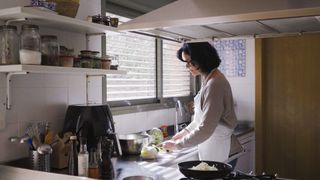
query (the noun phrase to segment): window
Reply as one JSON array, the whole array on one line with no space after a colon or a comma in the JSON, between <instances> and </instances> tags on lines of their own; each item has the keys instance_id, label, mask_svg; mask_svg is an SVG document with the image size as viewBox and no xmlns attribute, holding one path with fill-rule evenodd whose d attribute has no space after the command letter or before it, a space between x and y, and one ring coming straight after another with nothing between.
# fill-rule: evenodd
<instances>
[{"instance_id":1,"label":"window","mask_svg":"<svg viewBox=\"0 0 320 180\"><path fill-rule=\"evenodd\" d=\"M189 96L190 94L190 74L185 67L185 64L179 61L176 56L176 52L180 48L181 44L176 42L166 40L160 41L153 37L131 33L114 35L107 35L106 41L107 55L114 57L113 63L119 63L119 70L123 70L127 71L127 75L107 75L107 101L114 106L130 105L157 102L162 98L168 98L166 102L171 101L170 98L174 97ZM122 17L107 13L108 16L118 17L121 23L129 19ZM163 64L161 65L160 60L157 64L156 59L162 59L156 55L162 56ZM162 82L162 87L158 82ZM161 41L163 49L161 50ZM163 81L156 78L162 78ZM157 52L162 52L162 54L156 53ZM163 97L158 97L162 94Z\"/></svg>"},{"instance_id":2,"label":"window","mask_svg":"<svg viewBox=\"0 0 320 180\"><path fill-rule=\"evenodd\" d=\"M185 64L178 60L176 56L177 50L181 47L180 43L173 42L171 41L163 40L163 97L168 97L189 96L190 94L190 74L187 70L185 66Z\"/></svg>"},{"instance_id":3,"label":"window","mask_svg":"<svg viewBox=\"0 0 320 180\"><path fill-rule=\"evenodd\" d=\"M107 75L107 100L110 101L129 100L146 99L156 98L156 64L155 57L156 53L155 48L155 38L130 33L130 34L113 35L107 36L107 54L114 57L113 63L118 62L119 66L119 70L123 70L127 71L127 75Z\"/></svg>"}]
</instances>

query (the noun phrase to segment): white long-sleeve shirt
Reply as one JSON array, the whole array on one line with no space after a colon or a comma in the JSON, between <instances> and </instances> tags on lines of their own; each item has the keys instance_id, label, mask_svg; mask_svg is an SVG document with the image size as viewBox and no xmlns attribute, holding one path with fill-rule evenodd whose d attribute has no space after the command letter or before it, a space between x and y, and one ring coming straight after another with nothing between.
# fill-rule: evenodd
<instances>
[{"instance_id":1,"label":"white long-sleeve shirt","mask_svg":"<svg viewBox=\"0 0 320 180\"><path fill-rule=\"evenodd\" d=\"M236 127L237 121L234 109L233 98L231 88L229 83L223 74L218 70L213 70L207 77L203 82L201 90L199 92L198 96L200 96L200 113L199 111L200 117L195 114L195 118L186 128L190 133L182 139L177 142L176 144L178 148L191 147L202 143L211 137L216 129L218 124L223 126L232 130ZM197 111L194 112L197 113Z\"/></svg>"}]
</instances>

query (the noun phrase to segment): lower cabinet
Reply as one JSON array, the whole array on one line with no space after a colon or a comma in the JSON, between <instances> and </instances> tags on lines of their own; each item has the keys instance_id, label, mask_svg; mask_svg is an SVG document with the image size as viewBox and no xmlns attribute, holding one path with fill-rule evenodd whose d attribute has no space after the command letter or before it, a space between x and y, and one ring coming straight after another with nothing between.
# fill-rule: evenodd
<instances>
[{"instance_id":1,"label":"lower cabinet","mask_svg":"<svg viewBox=\"0 0 320 180\"><path fill-rule=\"evenodd\" d=\"M244 149L244 152L238 159L234 170L239 171L246 173L255 172L255 139L254 132L252 132L239 137L238 137Z\"/></svg>"}]
</instances>

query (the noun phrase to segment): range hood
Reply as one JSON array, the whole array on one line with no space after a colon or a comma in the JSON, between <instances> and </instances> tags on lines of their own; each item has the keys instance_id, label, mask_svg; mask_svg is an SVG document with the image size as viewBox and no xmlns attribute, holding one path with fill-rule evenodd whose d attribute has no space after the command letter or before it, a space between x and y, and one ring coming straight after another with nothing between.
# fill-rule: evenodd
<instances>
[{"instance_id":1,"label":"range hood","mask_svg":"<svg viewBox=\"0 0 320 180\"><path fill-rule=\"evenodd\" d=\"M242 36L280 35L286 33L291 33L320 32L320 0L222 0L179 0L136 18L119 26L119 31L132 31L175 39L193 40Z\"/></svg>"}]
</instances>

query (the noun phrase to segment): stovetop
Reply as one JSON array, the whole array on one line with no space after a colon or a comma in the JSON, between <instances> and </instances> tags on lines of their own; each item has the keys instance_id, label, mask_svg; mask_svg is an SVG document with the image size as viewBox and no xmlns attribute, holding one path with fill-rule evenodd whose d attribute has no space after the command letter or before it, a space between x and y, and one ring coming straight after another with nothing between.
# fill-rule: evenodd
<instances>
[{"instance_id":1,"label":"stovetop","mask_svg":"<svg viewBox=\"0 0 320 180\"><path fill-rule=\"evenodd\" d=\"M223 178L215 179L209 179L212 180L286 180L282 178L278 178L277 175L265 175L267 174L259 175L253 175L240 172L233 172ZM182 178L179 180L196 180L198 179L190 178ZM208 178L207 180L209 180Z\"/></svg>"}]
</instances>

